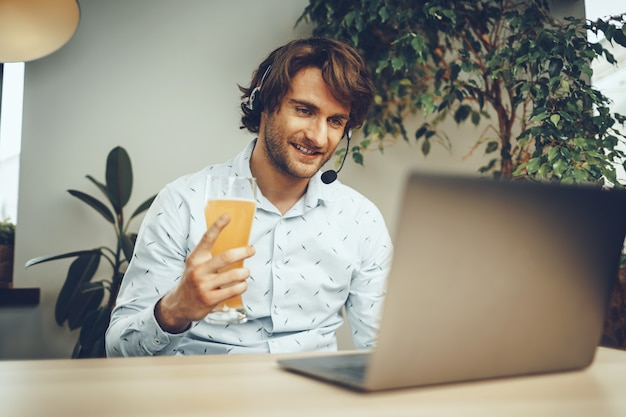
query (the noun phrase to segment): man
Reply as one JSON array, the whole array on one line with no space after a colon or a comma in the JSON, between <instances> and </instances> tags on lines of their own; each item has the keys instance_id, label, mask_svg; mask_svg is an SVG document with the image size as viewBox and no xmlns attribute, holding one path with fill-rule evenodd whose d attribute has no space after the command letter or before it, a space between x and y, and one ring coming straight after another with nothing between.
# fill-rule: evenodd
<instances>
[{"instance_id":1,"label":"man","mask_svg":"<svg viewBox=\"0 0 626 417\"><path fill-rule=\"evenodd\" d=\"M176 180L161 191L146 216L140 230L133 259L124 278L106 337L107 355L114 356L232 353L287 352L337 349L336 331L343 322L342 310L345 306L356 349L368 349L375 343L379 314L392 253L392 245L381 214L370 201L345 185L321 178L320 169L332 156L341 139L353 128L360 127L373 100L374 89L362 59L353 48L334 40L314 38L293 41L273 51L257 70L249 87L243 88L242 125L259 136L231 161ZM207 229L203 216L205 180L208 175L254 176L260 191L249 246L233 249L216 256L211 256L212 243L230 220L224 215ZM245 324L212 324L204 318L217 304L237 294L242 294L248 320ZM223 267L243 259L246 267L218 273Z\"/></svg>"}]
</instances>

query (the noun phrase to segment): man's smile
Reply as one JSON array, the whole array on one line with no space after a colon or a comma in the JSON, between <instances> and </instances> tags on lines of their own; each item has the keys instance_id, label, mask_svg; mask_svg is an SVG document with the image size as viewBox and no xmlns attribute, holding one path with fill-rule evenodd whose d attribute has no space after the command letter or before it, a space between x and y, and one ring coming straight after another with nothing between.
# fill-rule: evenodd
<instances>
[{"instance_id":1,"label":"man's smile","mask_svg":"<svg viewBox=\"0 0 626 417\"><path fill-rule=\"evenodd\" d=\"M302 153L306 155L314 156L315 155L321 154L321 152L314 151L307 148L303 146L298 144L294 144L293 146Z\"/></svg>"}]
</instances>

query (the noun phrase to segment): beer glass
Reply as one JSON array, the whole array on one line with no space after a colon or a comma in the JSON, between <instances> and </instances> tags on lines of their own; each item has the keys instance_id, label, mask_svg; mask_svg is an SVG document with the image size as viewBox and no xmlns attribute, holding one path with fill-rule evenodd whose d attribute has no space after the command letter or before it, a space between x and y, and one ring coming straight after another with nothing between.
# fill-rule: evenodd
<instances>
[{"instance_id":1,"label":"beer glass","mask_svg":"<svg viewBox=\"0 0 626 417\"><path fill-rule=\"evenodd\" d=\"M249 243L250 233L256 207L256 196L257 188L255 179L251 177L208 176L206 184L205 213L206 224L208 229L222 214L229 214L230 222L220 233L211 250L213 257L229 249L245 246ZM240 294L221 303L207 316L208 321L216 323L245 323L247 318ZM235 268L243 267L243 261L225 267L221 272Z\"/></svg>"}]
</instances>

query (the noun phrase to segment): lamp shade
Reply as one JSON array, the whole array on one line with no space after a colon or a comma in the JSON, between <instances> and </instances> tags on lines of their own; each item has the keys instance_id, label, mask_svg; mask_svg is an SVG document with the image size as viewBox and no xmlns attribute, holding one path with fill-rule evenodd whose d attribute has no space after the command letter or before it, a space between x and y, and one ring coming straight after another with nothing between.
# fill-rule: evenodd
<instances>
[{"instance_id":1,"label":"lamp shade","mask_svg":"<svg viewBox=\"0 0 626 417\"><path fill-rule=\"evenodd\" d=\"M34 60L53 53L67 43L76 31L80 16L80 11L77 0L0 0L0 62L22 62Z\"/></svg>"}]
</instances>

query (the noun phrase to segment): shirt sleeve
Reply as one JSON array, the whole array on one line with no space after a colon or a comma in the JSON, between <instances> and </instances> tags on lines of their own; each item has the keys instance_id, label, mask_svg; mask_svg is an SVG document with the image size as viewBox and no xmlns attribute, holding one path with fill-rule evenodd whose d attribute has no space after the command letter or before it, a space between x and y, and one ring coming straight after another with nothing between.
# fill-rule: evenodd
<instances>
[{"instance_id":1,"label":"shirt sleeve","mask_svg":"<svg viewBox=\"0 0 626 417\"><path fill-rule=\"evenodd\" d=\"M155 319L154 308L159 299L179 281L189 249L188 244L188 235L189 225L183 224L190 219L188 205L166 187L157 197L148 211L140 228L133 257L123 279L105 338L107 356L139 356L172 354L185 333L173 335L163 331Z\"/></svg>"},{"instance_id":2,"label":"shirt sleeve","mask_svg":"<svg viewBox=\"0 0 626 417\"><path fill-rule=\"evenodd\" d=\"M373 204L367 208L359 221L363 235L361 237L361 265L353 274L348 298L345 305L347 318L350 325L354 344L356 349L372 349L375 345L386 286L387 277L389 272L393 253L393 246L383 218L377 208Z\"/></svg>"}]
</instances>

